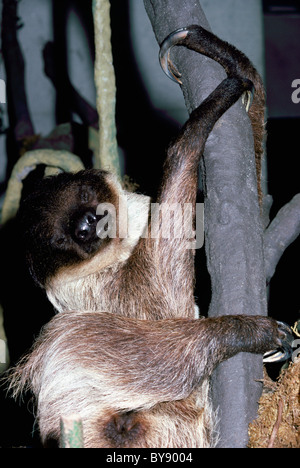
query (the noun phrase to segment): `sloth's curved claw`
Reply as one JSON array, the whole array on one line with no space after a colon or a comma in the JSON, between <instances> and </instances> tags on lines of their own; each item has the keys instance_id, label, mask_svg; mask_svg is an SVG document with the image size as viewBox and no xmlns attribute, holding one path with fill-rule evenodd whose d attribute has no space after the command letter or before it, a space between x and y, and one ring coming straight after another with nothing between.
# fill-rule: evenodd
<instances>
[{"instance_id":1,"label":"sloth's curved claw","mask_svg":"<svg viewBox=\"0 0 300 468\"><path fill-rule=\"evenodd\" d=\"M254 90L247 90L247 91L243 93L242 98L242 102L245 107L247 114L252 104L254 97Z\"/></svg>"},{"instance_id":2,"label":"sloth's curved claw","mask_svg":"<svg viewBox=\"0 0 300 468\"><path fill-rule=\"evenodd\" d=\"M172 62L170 56L170 52L173 47L180 44L186 37L189 32L187 28L181 28L171 33L168 37L167 35L166 39L162 43L160 47L159 58L160 64L163 70L167 76L175 82L182 84L180 79L181 75L177 69Z\"/></svg>"},{"instance_id":3,"label":"sloth's curved claw","mask_svg":"<svg viewBox=\"0 0 300 468\"><path fill-rule=\"evenodd\" d=\"M177 83L182 84L181 75L173 63L170 57L171 49L175 46L183 44L190 30L188 27L178 29L171 33L165 38L160 47L159 56L159 61L162 68L166 75L173 81ZM242 102L246 109L247 114L253 102L254 94L254 86L252 90L248 90L243 94L242 98Z\"/></svg>"},{"instance_id":4,"label":"sloth's curved claw","mask_svg":"<svg viewBox=\"0 0 300 468\"><path fill-rule=\"evenodd\" d=\"M289 354L288 357L285 352L276 350L272 350L264 354L263 358L263 362L266 363L271 363L285 361L289 358Z\"/></svg>"},{"instance_id":5,"label":"sloth's curved claw","mask_svg":"<svg viewBox=\"0 0 300 468\"><path fill-rule=\"evenodd\" d=\"M292 348L293 336L291 328L283 322L278 322L278 329L280 338L279 339L280 345L279 343L279 348L266 352L263 357L263 362L266 363L279 362L288 360L292 354Z\"/></svg>"}]
</instances>

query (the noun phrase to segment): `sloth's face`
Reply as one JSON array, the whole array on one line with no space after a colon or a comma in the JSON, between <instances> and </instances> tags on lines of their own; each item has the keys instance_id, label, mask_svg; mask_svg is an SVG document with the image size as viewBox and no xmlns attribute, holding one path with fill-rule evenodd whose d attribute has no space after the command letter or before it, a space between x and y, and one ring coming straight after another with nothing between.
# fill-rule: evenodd
<instances>
[{"instance_id":1,"label":"sloth's face","mask_svg":"<svg viewBox=\"0 0 300 468\"><path fill-rule=\"evenodd\" d=\"M47 277L52 276L62 264L63 266L75 264L92 256L97 250L110 241L109 233L105 231L108 223L104 219L107 213L97 214L97 207L101 204L106 203L115 204L117 197L107 180L107 172L92 170L90 171L83 171L76 174L63 173L53 177L45 178L29 196L23 202L20 209L20 222L31 273L37 282L43 285Z\"/></svg>"}]
</instances>

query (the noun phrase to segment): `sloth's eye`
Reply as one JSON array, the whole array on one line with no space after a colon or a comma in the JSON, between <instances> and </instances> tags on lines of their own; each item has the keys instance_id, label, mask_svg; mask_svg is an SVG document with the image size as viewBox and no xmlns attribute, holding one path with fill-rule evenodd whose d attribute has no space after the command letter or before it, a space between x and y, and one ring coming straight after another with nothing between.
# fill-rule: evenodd
<instances>
[{"instance_id":1,"label":"sloth's eye","mask_svg":"<svg viewBox=\"0 0 300 468\"><path fill-rule=\"evenodd\" d=\"M64 237L60 237L62 238L58 238L56 241L56 244L60 246L64 244L65 243L65 239Z\"/></svg>"},{"instance_id":2,"label":"sloth's eye","mask_svg":"<svg viewBox=\"0 0 300 468\"><path fill-rule=\"evenodd\" d=\"M56 235L51 238L51 244L54 248L56 247L61 248L66 246L67 240L66 236L62 235Z\"/></svg>"}]
</instances>

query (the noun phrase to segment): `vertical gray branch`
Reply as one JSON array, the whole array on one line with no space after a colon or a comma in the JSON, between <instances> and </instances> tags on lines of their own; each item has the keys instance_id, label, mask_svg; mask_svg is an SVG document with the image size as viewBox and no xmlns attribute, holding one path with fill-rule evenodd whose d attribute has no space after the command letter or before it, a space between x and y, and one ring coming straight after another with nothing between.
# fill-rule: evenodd
<instances>
[{"instance_id":1,"label":"vertical gray branch","mask_svg":"<svg viewBox=\"0 0 300 468\"><path fill-rule=\"evenodd\" d=\"M257 198L255 164L252 129L249 119L239 101L217 123L207 142L203 161L204 185L206 189L205 212L205 226L207 262L212 284L212 298L209 312L210 316L233 314L266 315L267 311L263 253L263 235ZM255 418L261 387L256 380L262 378L262 357L243 353L225 362L218 367L213 377L213 398L215 406L219 408L220 430L221 437L220 447L245 447L248 439L248 423ZM213 61L194 52L178 47L172 50L172 60L182 75L182 89L189 112L195 108L220 82L226 76L222 67ZM159 44L172 30L192 24L199 24L209 30L208 23L198 0L143 0Z\"/></svg>"}]
</instances>

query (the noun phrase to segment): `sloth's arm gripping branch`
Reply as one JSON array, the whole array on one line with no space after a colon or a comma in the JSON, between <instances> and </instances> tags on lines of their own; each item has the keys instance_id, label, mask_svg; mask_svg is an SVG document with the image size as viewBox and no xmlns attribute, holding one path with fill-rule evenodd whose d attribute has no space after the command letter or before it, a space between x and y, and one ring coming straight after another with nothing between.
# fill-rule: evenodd
<instances>
[{"instance_id":1,"label":"sloth's arm gripping branch","mask_svg":"<svg viewBox=\"0 0 300 468\"><path fill-rule=\"evenodd\" d=\"M102 406L107 405L116 409L133 409L150 406L163 401L177 400L187 397L200 382L211 373L216 364L241 351L261 353L285 344L288 333L284 326L271 319L260 317L231 316L199 320L176 320L146 321L129 319L106 313L72 313L59 313L45 328L35 345L34 350L12 377L12 385L18 394L30 380L32 389L36 396L45 397L44 388L48 391L50 382L51 394L48 398L58 399L73 390L67 386L86 387L86 391L90 392L92 388L97 388L97 399Z\"/></svg>"}]
</instances>

